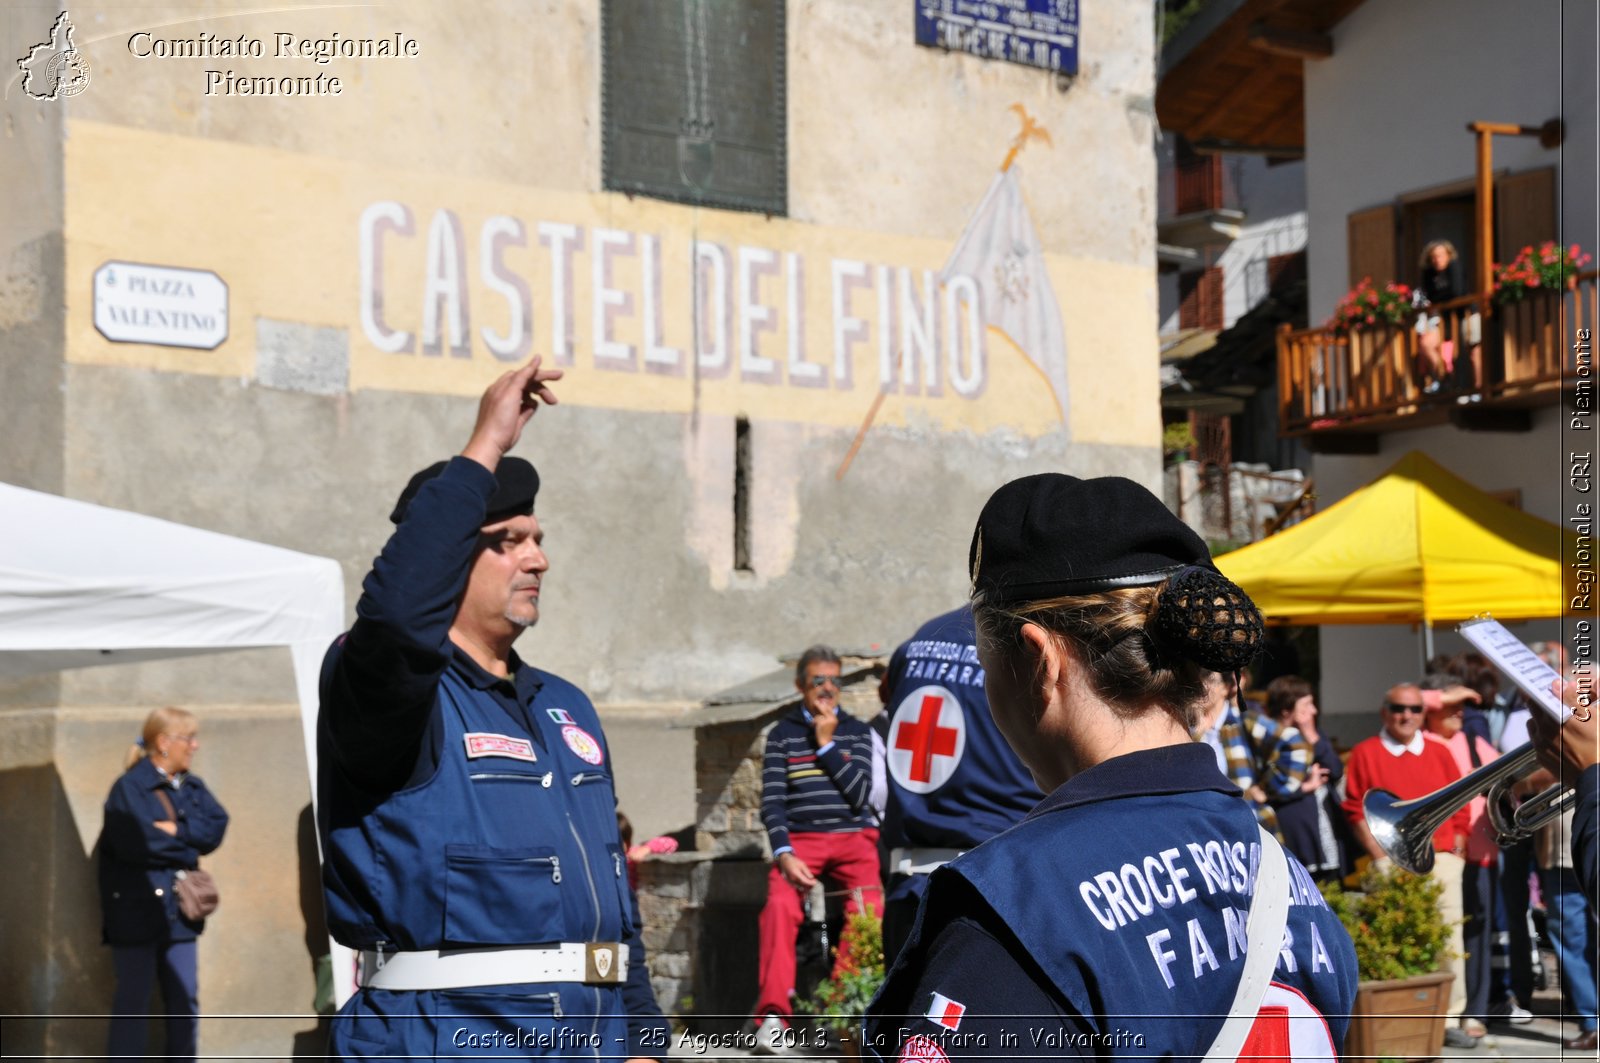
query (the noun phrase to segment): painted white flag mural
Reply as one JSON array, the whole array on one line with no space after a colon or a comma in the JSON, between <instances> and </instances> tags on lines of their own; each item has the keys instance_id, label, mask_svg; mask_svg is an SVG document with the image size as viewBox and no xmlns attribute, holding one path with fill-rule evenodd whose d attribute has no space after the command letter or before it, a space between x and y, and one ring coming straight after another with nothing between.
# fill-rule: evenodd
<instances>
[{"instance_id":1,"label":"painted white flag mural","mask_svg":"<svg viewBox=\"0 0 1600 1063\"><path fill-rule=\"evenodd\" d=\"M999 172L967 226L939 277L946 285L953 277L967 275L978 284L985 324L1004 333L1044 375L1050 385L1064 423L1067 409L1066 352L1061 316L1045 264L1041 246L1020 191L1016 167Z\"/></svg>"}]
</instances>

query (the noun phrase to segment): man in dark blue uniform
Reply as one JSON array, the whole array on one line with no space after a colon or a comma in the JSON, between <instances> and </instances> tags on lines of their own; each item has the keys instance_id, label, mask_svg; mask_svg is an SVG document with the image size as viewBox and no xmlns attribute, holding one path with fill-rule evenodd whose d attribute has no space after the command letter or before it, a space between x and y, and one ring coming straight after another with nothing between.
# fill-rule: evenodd
<instances>
[{"instance_id":1,"label":"man in dark blue uniform","mask_svg":"<svg viewBox=\"0 0 1600 1063\"><path fill-rule=\"evenodd\" d=\"M1018 822L1043 798L1033 780L993 723L984 690L984 674L978 662L972 608L964 606L926 622L895 651L879 688L889 722L884 741L889 772L888 805L882 837L889 854L883 937L886 961L893 961L910 932L931 871Z\"/></svg>"},{"instance_id":2,"label":"man in dark blue uniform","mask_svg":"<svg viewBox=\"0 0 1600 1063\"><path fill-rule=\"evenodd\" d=\"M538 358L487 388L470 441L460 455L413 476L391 517L397 526L364 583L355 623L325 660L319 725L319 809L328 923L335 940L360 952L360 986L333 1022L330 1048L335 1058L452 1057L666 1058L669 1032L650 989L616 821L610 758L597 714L586 695L561 678L526 664L511 646L537 619L541 585L549 566L533 504L539 477L529 462L506 456L561 371L540 370Z\"/></svg>"}]
</instances>

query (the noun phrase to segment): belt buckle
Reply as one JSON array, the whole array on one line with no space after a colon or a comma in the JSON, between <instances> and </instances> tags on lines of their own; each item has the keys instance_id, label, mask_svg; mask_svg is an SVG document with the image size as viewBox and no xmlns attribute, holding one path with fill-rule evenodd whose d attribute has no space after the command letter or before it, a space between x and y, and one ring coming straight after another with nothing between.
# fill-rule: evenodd
<instances>
[{"instance_id":1,"label":"belt buckle","mask_svg":"<svg viewBox=\"0 0 1600 1063\"><path fill-rule=\"evenodd\" d=\"M613 942L591 943L584 944L585 954L585 970L584 983L589 984L620 984L626 979L620 961L620 944Z\"/></svg>"}]
</instances>

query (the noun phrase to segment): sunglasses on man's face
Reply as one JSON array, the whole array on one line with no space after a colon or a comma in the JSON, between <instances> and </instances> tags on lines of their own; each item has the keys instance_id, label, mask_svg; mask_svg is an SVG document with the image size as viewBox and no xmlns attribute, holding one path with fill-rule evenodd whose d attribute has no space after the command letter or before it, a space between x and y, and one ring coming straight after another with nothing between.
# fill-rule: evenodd
<instances>
[{"instance_id":1,"label":"sunglasses on man's face","mask_svg":"<svg viewBox=\"0 0 1600 1063\"><path fill-rule=\"evenodd\" d=\"M840 679L838 676L824 675L808 677L808 683L811 687L818 688L831 687L835 689L841 689Z\"/></svg>"},{"instance_id":2,"label":"sunglasses on man's face","mask_svg":"<svg viewBox=\"0 0 1600 1063\"><path fill-rule=\"evenodd\" d=\"M1420 704L1385 703L1386 710L1394 714L1400 714L1404 713L1413 714L1421 714L1424 710L1424 706Z\"/></svg>"}]
</instances>

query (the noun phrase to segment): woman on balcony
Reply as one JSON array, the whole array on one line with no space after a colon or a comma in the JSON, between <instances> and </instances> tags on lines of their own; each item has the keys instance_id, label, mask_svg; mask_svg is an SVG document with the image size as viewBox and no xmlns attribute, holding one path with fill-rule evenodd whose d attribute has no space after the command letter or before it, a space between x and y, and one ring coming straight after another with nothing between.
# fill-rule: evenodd
<instances>
[{"instance_id":1,"label":"woman on balcony","mask_svg":"<svg viewBox=\"0 0 1600 1063\"><path fill-rule=\"evenodd\" d=\"M1444 387L1453 359L1448 357L1441 316L1435 308L1465 294L1459 258L1453 244L1447 240L1433 240L1426 245L1420 260L1420 280L1416 290L1420 308L1415 327L1418 333L1418 364L1419 384L1426 395L1436 393ZM1470 356L1473 374L1473 393L1482 388L1481 347L1468 335L1470 314L1461 319L1459 343L1471 343Z\"/></svg>"}]
</instances>

